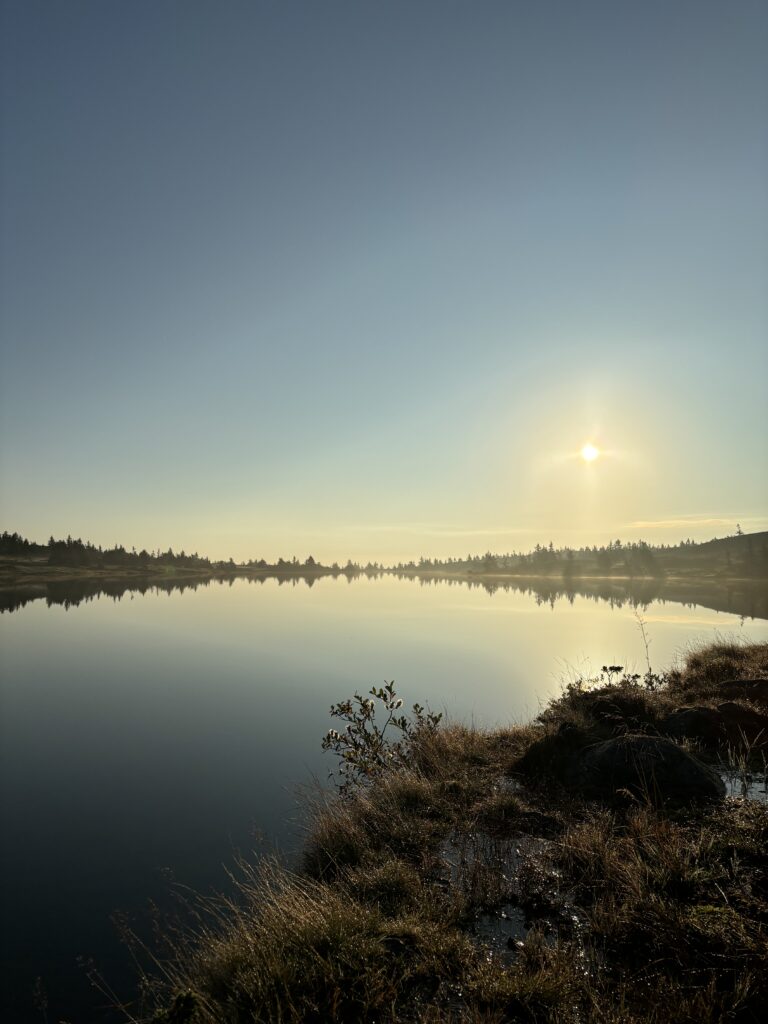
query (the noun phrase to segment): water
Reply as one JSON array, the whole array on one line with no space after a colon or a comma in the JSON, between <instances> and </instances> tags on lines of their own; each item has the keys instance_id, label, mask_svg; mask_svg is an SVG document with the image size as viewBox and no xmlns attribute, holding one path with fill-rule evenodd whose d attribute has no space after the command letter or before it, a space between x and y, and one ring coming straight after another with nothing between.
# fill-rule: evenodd
<instances>
[{"instance_id":1,"label":"water","mask_svg":"<svg viewBox=\"0 0 768 1024\"><path fill-rule=\"evenodd\" d=\"M109 917L125 910L144 928L147 899L168 901L169 877L203 891L226 884L225 867L238 851L254 850L261 832L289 853L300 841L298 786L326 776L332 762L319 748L332 701L393 678L402 695L458 718L490 726L529 719L569 673L594 671L607 662L645 671L645 653L632 607L573 595L550 606L528 593L385 579L321 579L312 586L241 580L173 593L124 594L120 601L103 596L71 608L35 599L0 617L2 704L2 796L3 1021L44 1021L44 1013L34 1008L33 991L38 977L48 997L47 1020L112 1021L103 997L90 988L77 957L90 957L122 996L132 992L128 962ZM698 607L652 602L644 610L654 667L667 666L690 642L723 634L768 640L768 622Z\"/></svg>"},{"instance_id":2,"label":"water","mask_svg":"<svg viewBox=\"0 0 768 1024\"><path fill-rule=\"evenodd\" d=\"M755 768L751 770L748 766L740 769L730 765L724 765L719 769L719 773L725 784L727 796L733 799L743 799L754 800L768 805L768 767Z\"/></svg>"}]
</instances>

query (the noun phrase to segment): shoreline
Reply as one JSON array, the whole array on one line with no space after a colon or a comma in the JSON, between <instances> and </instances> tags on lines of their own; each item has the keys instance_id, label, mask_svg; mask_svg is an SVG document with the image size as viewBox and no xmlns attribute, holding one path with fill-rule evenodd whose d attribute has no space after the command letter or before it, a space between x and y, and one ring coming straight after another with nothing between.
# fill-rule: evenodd
<instances>
[{"instance_id":1,"label":"shoreline","mask_svg":"<svg viewBox=\"0 0 768 1024\"><path fill-rule=\"evenodd\" d=\"M650 575L555 573L529 573L425 570L384 567L373 570L357 566L352 569L323 566L287 568L278 566L254 567L243 565L201 567L151 566L143 567L50 565L42 559L24 559L2 556L0 560L0 587L9 587L31 583L44 583L61 581L182 579L214 579L280 577L313 579L328 576L395 576L399 578L489 583L518 582L546 582L567 585L615 582L620 585L639 585L653 583L660 585L687 584L703 586L717 584L767 584L768 575L725 574L721 572L680 571Z\"/></svg>"},{"instance_id":2,"label":"shoreline","mask_svg":"<svg viewBox=\"0 0 768 1024\"><path fill-rule=\"evenodd\" d=\"M532 723L487 731L420 715L387 746L375 722L398 704L393 688L356 696L331 708L348 729L330 733L323 745L342 758L350 784L335 793L317 793L300 868L294 871L273 857L239 865L237 897L223 906L214 899L194 899L185 940L164 957L162 977L148 968L141 985L148 1001L140 1009L156 1024L249 1024L258 1020L351 1022L557 1022L561 1024L711 1024L731 1016L747 1024L761 1020L768 996L768 867L764 856L768 834L768 781L760 754L768 745L768 644L716 644L691 652L682 668L642 678L611 673L570 685ZM723 775L743 782L742 796L727 796Z\"/></svg>"},{"instance_id":3,"label":"shoreline","mask_svg":"<svg viewBox=\"0 0 768 1024\"><path fill-rule=\"evenodd\" d=\"M0 556L0 611L12 611L31 601L44 599L52 603L77 604L80 600L103 593L116 597L129 590L144 591L154 588L167 590L192 588L242 579L258 582L274 579L281 583L301 581L310 587L319 580L393 577L422 585L459 585L484 588L488 593L513 589L530 594L538 601L552 604L563 599L571 601L578 596L614 603L628 602L643 607L655 601L701 606L710 610L752 619L768 619L768 579L740 576L726 577L696 573L678 573L664 577L526 575L507 573L442 572L431 571L314 566L252 567L232 565L184 568L167 565L141 567L50 566L42 559L20 559Z\"/></svg>"}]
</instances>

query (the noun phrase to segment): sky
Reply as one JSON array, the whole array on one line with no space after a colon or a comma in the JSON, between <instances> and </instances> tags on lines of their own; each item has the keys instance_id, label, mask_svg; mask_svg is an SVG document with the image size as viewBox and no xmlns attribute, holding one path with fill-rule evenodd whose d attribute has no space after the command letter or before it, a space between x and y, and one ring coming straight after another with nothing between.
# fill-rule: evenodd
<instances>
[{"instance_id":1,"label":"sky","mask_svg":"<svg viewBox=\"0 0 768 1024\"><path fill-rule=\"evenodd\" d=\"M70 534L102 544L196 551L216 557L394 560L623 539L700 539L768 528L768 11L763 0L414 1L2 0L0 526L39 540ZM577 453L589 441L602 453L588 464Z\"/></svg>"}]
</instances>

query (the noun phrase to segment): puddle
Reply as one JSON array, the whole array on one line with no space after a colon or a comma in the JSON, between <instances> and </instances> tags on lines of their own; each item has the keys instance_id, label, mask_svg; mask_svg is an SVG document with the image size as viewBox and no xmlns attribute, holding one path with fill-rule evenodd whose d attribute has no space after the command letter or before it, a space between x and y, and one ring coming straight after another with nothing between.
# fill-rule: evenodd
<instances>
[{"instance_id":1,"label":"puddle","mask_svg":"<svg viewBox=\"0 0 768 1024\"><path fill-rule=\"evenodd\" d=\"M542 932L543 941L552 946L564 936L576 942L583 958L587 922L583 914L573 903L571 894L561 891L559 875L541 856L551 844L551 840L523 835L503 839L478 830L471 833L453 832L440 847L442 865L441 880L443 884L462 893L476 913L467 928L468 937L488 956L511 966L530 930L535 926Z\"/></svg>"},{"instance_id":2,"label":"puddle","mask_svg":"<svg viewBox=\"0 0 768 1024\"><path fill-rule=\"evenodd\" d=\"M528 836L500 838L481 831L469 833L451 833L444 841L440 848L440 857L448 872L448 879L452 885L465 883L475 868L480 867L491 870L498 874L500 882L513 885L523 861L544 851L549 844L549 840Z\"/></svg>"},{"instance_id":3,"label":"puddle","mask_svg":"<svg viewBox=\"0 0 768 1024\"><path fill-rule=\"evenodd\" d=\"M532 924L526 912L518 903L520 895L519 876L521 868L550 844L548 840L525 836L501 838L479 831L469 833L452 833L443 843L440 850L445 884L463 893L470 905L479 908L467 931L471 939L486 952L508 964L513 962Z\"/></svg>"},{"instance_id":4,"label":"puddle","mask_svg":"<svg viewBox=\"0 0 768 1024\"><path fill-rule=\"evenodd\" d=\"M522 909L511 904L505 904L498 911L479 914L468 933L474 940L492 952L502 961L510 963L514 960L529 928L526 924L526 915Z\"/></svg>"},{"instance_id":5,"label":"puddle","mask_svg":"<svg viewBox=\"0 0 768 1024\"><path fill-rule=\"evenodd\" d=\"M520 780L511 776L503 776L497 780L495 787L495 791L501 793L518 793L523 790L523 786Z\"/></svg>"},{"instance_id":6,"label":"puddle","mask_svg":"<svg viewBox=\"0 0 768 1024\"><path fill-rule=\"evenodd\" d=\"M768 776L765 772L743 774L728 768L720 767L718 772L726 787L726 795L730 798L749 799L768 804Z\"/></svg>"}]
</instances>

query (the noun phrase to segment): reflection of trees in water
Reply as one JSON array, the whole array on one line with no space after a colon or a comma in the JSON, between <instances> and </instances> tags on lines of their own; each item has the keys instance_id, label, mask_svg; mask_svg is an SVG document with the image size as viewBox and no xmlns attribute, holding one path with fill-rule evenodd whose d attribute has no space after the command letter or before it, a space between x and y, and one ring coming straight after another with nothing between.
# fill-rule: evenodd
<instances>
[{"instance_id":1,"label":"reflection of trees in water","mask_svg":"<svg viewBox=\"0 0 768 1024\"><path fill-rule=\"evenodd\" d=\"M554 609L558 601L565 600L572 606L576 596L599 603L607 603L613 610L627 607L644 610L652 603L678 604L690 609L702 607L747 618L768 619L768 582L734 581L667 581L657 578L631 580L540 577L533 578L495 579L489 576L470 577L427 575L412 572L395 573L401 579L416 580L422 586L453 586L481 589L491 595L498 591L522 593L530 597L540 606L547 605Z\"/></svg>"},{"instance_id":2,"label":"reflection of trees in water","mask_svg":"<svg viewBox=\"0 0 768 1024\"><path fill-rule=\"evenodd\" d=\"M577 596L618 609L626 607L645 610L653 602L676 604L692 609L702 607L747 618L768 619L768 583L668 581L658 579L628 580L605 579L597 580L549 577L497 579L487 576L468 577L427 575L411 572L394 572L398 579L416 581L422 586L463 587L483 590L491 596L498 591L523 593L540 606L548 605L552 609L562 600L572 605ZM0 590L0 611L14 611L35 600L45 600L48 606L58 605L67 608L105 596L119 601L126 594L170 594L218 584L232 586L236 578L263 585L267 580L276 580L279 586L313 586L320 577L345 578L350 583L361 576L377 578L383 575L380 571L344 570L267 572L258 574L240 573L204 577L124 578L96 578L25 584Z\"/></svg>"},{"instance_id":3,"label":"reflection of trees in water","mask_svg":"<svg viewBox=\"0 0 768 1024\"><path fill-rule=\"evenodd\" d=\"M66 608L90 602L98 598L109 597L118 602L127 592L141 594L182 592L188 589L196 590L200 586L207 586L212 580L186 579L177 579L150 581L133 579L127 580L73 580L23 585L13 588L7 588L0 592L0 611L14 611L35 600L44 599L48 606L60 605Z\"/></svg>"},{"instance_id":4,"label":"reflection of trees in water","mask_svg":"<svg viewBox=\"0 0 768 1024\"><path fill-rule=\"evenodd\" d=\"M119 601L127 593L139 595L182 592L218 584L232 586L237 578L256 584L264 584L266 580L276 580L280 586L313 586L320 577L345 578L350 582L362 575L377 578L382 573L346 568L337 570L318 570L307 573L294 570L254 575L247 573L228 573L222 576L145 578L141 577L62 580L43 583L28 583L0 589L0 612L13 612L36 600L44 600L49 607L55 605L67 608L104 597Z\"/></svg>"}]
</instances>

